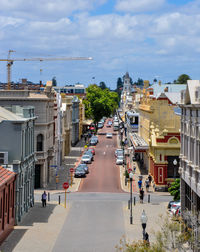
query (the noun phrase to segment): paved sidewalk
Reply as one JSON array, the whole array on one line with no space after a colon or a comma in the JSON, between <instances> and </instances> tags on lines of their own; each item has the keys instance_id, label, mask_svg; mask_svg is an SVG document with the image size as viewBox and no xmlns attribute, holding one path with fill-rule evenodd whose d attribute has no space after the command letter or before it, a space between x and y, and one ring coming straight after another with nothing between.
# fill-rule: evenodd
<instances>
[{"instance_id":1,"label":"paved sidewalk","mask_svg":"<svg viewBox=\"0 0 200 252\"><path fill-rule=\"evenodd\" d=\"M68 213L70 208L70 204L68 204L66 208L51 202L48 202L46 207L44 209L41 205L41 202L35 202L34 208L31 208L27 215L23 218L22 222L17 226L15 226L12 232L3 243L0 247L0 251L3 252L48 252L52 251L54 245L63 225L65 219Z\"/></svg>"}]
</instances>

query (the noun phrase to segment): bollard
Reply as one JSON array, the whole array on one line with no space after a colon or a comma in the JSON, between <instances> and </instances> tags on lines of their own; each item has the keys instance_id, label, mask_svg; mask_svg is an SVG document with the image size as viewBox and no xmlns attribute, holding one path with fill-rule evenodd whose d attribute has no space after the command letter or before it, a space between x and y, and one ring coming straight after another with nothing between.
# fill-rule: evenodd
<instances>
[{"instance_id":1,"label":"bollard","mask_svg":"<svg viewBox=\"0 0 200 252\"><path fill-rule=\"evenodd\" d=\"M125 176L125 186L127 186L127 178Z\"/></svg>"},{"instance_id":2,"label":"bollard","mask_svg":"<svg viewBox=\"0 0 200 252\"><path fill-rule=\"evenodd\" d=\"M134 197L134 207L136 203L136 197Z\"/></svg>"},{"instance_id":3,"label":"bollard","mask_svg":"<svg viewBox=\"0 0 200 252\"><path fill-rule=\"evenodd\" d=\"M58 197L58 203L60 206L60 194Z\"/></svg>"},{"instance_id":4,"label":"bollard","mask_svg":"<svg viewBox=\"0 0 200 252\"><path fill-rule=\"evenodd\" d=\"M50 193L48 191L48 201L50 201Z\"/></svg>"},{"instance_id":5,"label":"bollard","mask_svg":"<svg viewBox=\"0 0 200 252\"><path fill-rule=\"evenodd\" d=\"M130 200L128 200L128 209L130 209Z\"/></svg>"},{"instance_id":6,"label":"bollard","mask_svg":"<svg viewBox=\"0 0 200 252\"><path fill-rule=\"evenodd\" d=\"M150 193L148 196L148 203L150 203Z\"/></svg>"}]
</instances>

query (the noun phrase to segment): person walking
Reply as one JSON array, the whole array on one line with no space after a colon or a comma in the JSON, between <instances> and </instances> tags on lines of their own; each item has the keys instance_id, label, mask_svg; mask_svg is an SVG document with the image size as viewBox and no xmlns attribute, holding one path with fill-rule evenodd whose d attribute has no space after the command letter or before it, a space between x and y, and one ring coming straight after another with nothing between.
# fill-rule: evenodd
<instances>
[{"instance_id":1,"label":"person walking","mask_svg":"<svg viewBox=\"0 0 200 252\"><path fill-rule=\"evenodd\" d=\"M146 191L147 193L149 190L149 181L148 177L145 181Z\"/></svg>"},{"instance_id":2,"label":"person walking","mask_svg":"<svg viewBox=\"0 0 200 252\"><path fill-rule=\"evenodd\" d=\"M142 187L142 180L140 178L138 181L138 187L140 191Z\"/></svg>"},{"instance_id":3,"label":"person walking","mask_svg":"<svg viewBox=\"0 0 200 252\"><path fill-rule=\"evenodd\" d=\"M143 188L141 188L139 198L140 196L140 203L143 203L144 196L144 192Z\"/></svg>"},{"instance_id":4,"label":"person walking","mask_svg":"<svg viewBox=\"0 0 200 252\"><path fill-rule=\"evenodd\" d=\"M46 203L47 195L45 190L44 193L42 195L42 206L45 207L46 207Z\"/></svg>"},{"instance_id":5,"label":"person walking","mask_svg":"<svg viewBox=\"0 0 200 252\"><path fill-rule=\"evenodd\" d=\"M150 186L152 181L152 176L151 177L150 173L148 177L149 183Z\"/></svg>"}]
</instances>

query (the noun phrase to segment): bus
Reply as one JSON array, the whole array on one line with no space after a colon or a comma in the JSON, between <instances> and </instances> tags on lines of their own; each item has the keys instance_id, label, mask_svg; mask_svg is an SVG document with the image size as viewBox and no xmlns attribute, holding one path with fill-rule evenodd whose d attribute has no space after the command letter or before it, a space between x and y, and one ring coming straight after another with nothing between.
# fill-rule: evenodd
<instances>
[{"instance_id":1,"label":"bus","mask_svg":"<svg viewBox=\"0 0 200 252\"><path fill-rule=\"evenodd\" d=\"M139 124L139 113L138 113L134 110L130 110L132 111L127 111L125 114L126 121L128 130L130 131L128 132L138 132Z\"/></svg>"}]
</instances>

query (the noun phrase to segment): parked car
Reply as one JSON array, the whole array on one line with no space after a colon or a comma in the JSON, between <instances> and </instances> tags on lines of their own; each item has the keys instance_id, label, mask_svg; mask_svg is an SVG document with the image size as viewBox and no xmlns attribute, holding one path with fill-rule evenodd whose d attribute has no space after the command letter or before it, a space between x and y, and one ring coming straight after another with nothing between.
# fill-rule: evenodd
<instances>
[{"instance_id":1,"label":"parked car","mask_svg":"<svg viewBox=\"0 0 200 252\"><path fill-rule=\"evenodd\" d=\"M93 139L98 143L98 136L96 135L94 135L90 138Z\"/></svg>"},{"instance_id":2,"label":"parked car","mask_svg":"<svg viewBox=\"0 0 200 252\"><path fill-rule=\"evenodd\" d=\"M85 155L85 153L82 157L81 162L84 163L92 163L92 159L91 155Z\"/></svg>"},{"instance_id":3,"label":"parked car","mask_svg":"<svg viewBox=\"0 0 200 252\"><path fill-rule=\"evenodd\" d=\"M175 215L177 210L180 206L181 203L179 202L174 202L171 206L170 211L170 213L173 217Z\"/></svg>"},{"instance_id":4,"label":"parked car","mask_svg":"<svg viewBox=\"0 0 200 252\"><path fill-rule=\"evenodd\" d=\"M112 133L107 133L106 136L106 138L112 138Z\"/></svg>"},{"instance_id":5,"label":"parked car","mask_svg":"<svg viewBox=\"0 0 200 252\"><path fill-rule=\"evenodd\" d=\"M172 200L173 201L169 201L168 206L169 211L172 205L176 205L176 204L180 203L180 201L176 201Z\"/></svg>"},{"instance_id":6,"label":"parked car","mask_svg":"<svg viewBox=\"0 0 200 252\"><path fill-rule=\"evenodd\" d=\"M123 149L116 149L115 151L115 155L116 157L119 156L123 156L124 152Z\"/></svg>"},{"instance_id":7,"label":"parked car","mask_svg":"<svg viewBox=\"0 0 200 252\"><path fill-rule=\"evenodd\" d=\"M91 158L93 162L94 158L92 152L88 150L87 149L84 153L84 155L89 155Z\"/></svg>"},{"instance_id":8,"label":"parked car","mask_svg":"<svg viewBox=\"0 0 200 252\"><path fill-rule=\"evenodd\" d=\"M86 174L90 173L89 172L89 169L87 165L84 163L82 163L78 165L77 168L79 167L85 170Z\"/></svg>"},{"instance_id":9,"label":"parked car","mask_svg":"<svg viewBox=\"0 0 200 252\"><path fill-rule=\"evenodd\" d=\"M98 123L98 128L103 128L104 124L101 122Z\"/></svg>"},{"instance_id":10,"label":"parked car","mask_svg":"<svg viewBox=\"0 0 200 252\"><path fill-rule=\"evenodd\" d=\"M97 142L95 139L91 138L89 144L91 146L96 146Z\"/></svg>"},{"instance_id":11,"label":"parked car","mask_svg":"<svg viewBox=\"0 0 200 252\"><path fill-rule=\"evenodd\" d=\"M106 127L111 127L111 124L107 123Z\"/></svg>"},{"instance_id":12,"label":"parked car","mask_svg":"<svg viewBox=\"0 0 200 252\"><path fill-rule=\"evenodd\" d=\"M91 151L92 154L95 155L95 148L90 147L86 150Z\"/></svg>"},{"instance_id":13,"label":"parked car","mask_svg":"<svg viewBox=\"0 0 200 252\"><path fill-rule=\"evenodd\" d=\"M86 173L84 168L82 167L80 167L78 166L75 171L74 173L74 177L86 177Z\"/></svg>"},{"instance_id":14,"label":"parked car","mask_svg":"<svg viewBox=\"0 0 200 252\"><path fill-rule=\"evenodd\" d=\"M119 165L123 165L124 161L124 160L123 156L118 156L116 159L116 164Z\"/></svg>"},{"instance_id":15,"label":"parked car","mask_svg":"<svg viewBox=\"0 0 200 252\"><path fill-rule=\"evenodd\" d=\"M181 216L181 207L181 206L177 208L179 209L177 209L175 214L177 217Z\"/></svg>"}]
</instances>

